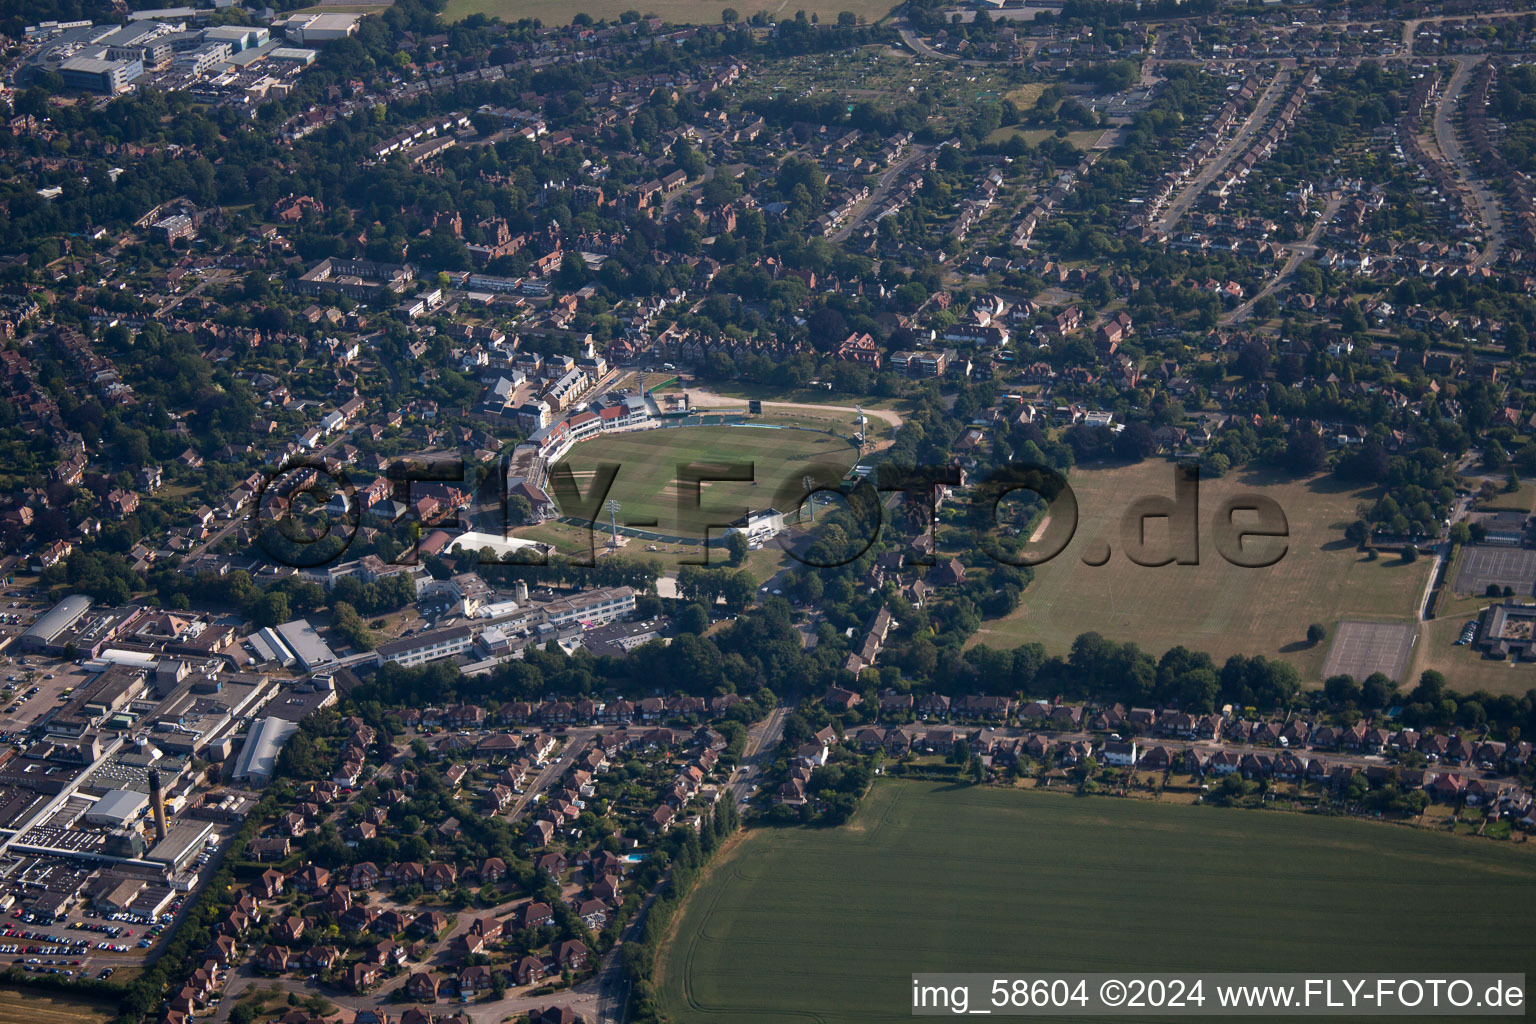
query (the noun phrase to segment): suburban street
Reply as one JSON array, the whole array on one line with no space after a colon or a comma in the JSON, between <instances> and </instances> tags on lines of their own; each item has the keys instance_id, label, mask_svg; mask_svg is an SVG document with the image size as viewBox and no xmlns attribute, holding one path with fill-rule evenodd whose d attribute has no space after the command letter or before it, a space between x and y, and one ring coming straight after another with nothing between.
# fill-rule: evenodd
<instances>
[{"instance_id":1,"label":"suburban street","mask_svg":"<svg viewBox=\"0 0 1536 1024\"><path fill-rule=\"evenodd\" d=\"M855 229L866 221L872 212L881 206L894 185L911 165L927 152L927 146L913 145L910 152L879 175L869 197L861 205L857 215L849 218L848 222L829 237L834 242L840 242L847 238Z\"/></svg>"},{"instance_id":2,"label":"suburban street","mask_svg":"<svg viewBox=\"0 0 1536 1024\"><path fill-rule=\"evenodd\" d=\"M566 742L566 747L559 756L548 763L525 789L507 815L508 820L516 822L543 791L565 774L585 750L594 736L604 731L598 727L572 728L560 737Z\"/></svg>"},{"instance_id":3,"label":"suburban street","mask_svg":"<svg viewBox=\"0 0 1536 1024\"><path fill-rule=\"evenodd\" d=\"M782 735L784 722L792 708L780 705L767 718L751 727L739 766L728 785L732 796L739 805L746 803L750 795L752 784L761 776L761 766L771 759Z\"/></svg>"},{"instance_id":4,"label":"suburban street","mask_svg":"<svg viewBox=\"0 0 1536 1024\"><path fill-rule=\"evenodd\" d=\"M1474 69L1482 62L1482 57L1456 60L1456 67L1437 104L1434 119L1434 134L1436 145L1444 158L1466 184L1482 221L1484 238L1483 251L1472 265L1478 266L1494 263L1504 246L1504 229L1499 204L1488 184L1479 177L1472 162L1463 149L1456 130L1455 115L1462 95Z\"/></svg>"},{"instance_id":5,"label":"suburban street","mask_svg":"<svg viewBox=\"0 0 1536 1024\"><path fill-rule=\"evenodd\" d=\"M1170 202L1164 214L1155 224L1156 231L1162 236L1170 233L1199 196L1245 149L1266 123L1285 91L1290 79L1290 69L1282 68L1275 75L1257 101L1252 112L1222 148L1200 170Z\"/></svg>"},{"instance_id":6,"label":"suburban street","mask_svg":"<svg viewBox=\"0 0 1536 1024\"><path fill-rule=\"evenodd\" d=\"M1289 246L1289 256L1279 272L1258 291L1220 319L1220 323L1225 326L1244 320L1252 314L1253 306L1260 298L1274 293L1291 278L1304 259L1316 254L1318 239L1337 214L1343 203L1342 195L1335 194L1327 202L1321 215L1302 242Z\"/></svg>"}]
</instances>

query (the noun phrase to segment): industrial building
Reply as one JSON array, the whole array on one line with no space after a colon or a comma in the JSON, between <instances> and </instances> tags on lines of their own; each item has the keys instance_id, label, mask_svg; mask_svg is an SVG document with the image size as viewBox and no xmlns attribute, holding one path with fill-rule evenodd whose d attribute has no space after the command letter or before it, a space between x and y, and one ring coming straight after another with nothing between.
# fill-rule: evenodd
<instances>
[{"instance_id":1,"label":"industrial building","mask_svg":"<svg viewBox=\"0 0 1536 1024\"><path fill-rule=\"evenodd\" d=\"M332 41L357 35L360 15L332 14L294 15L284 25L285 36L292 42L302 46Z\"/></svg>"},{"instance_id":2,"label":"industrial building","mask_svg":"<svg viewBox=\"0 0 1536 1024\"><path fill-rule=\"evenodd\" d=\"M237 781L245 781L254 786L264 786L272 780L278 755L288 740L299 729L296 724L274 717L266 717L252 727L238 757L233 777Z\"/></svg>"},{"instance_id":3,"label":"industrial building","mask_svg":"<svg viewBox=\"0 0 1536 1024\"><path fill-rule=\"evenodd\" d=\"M77 688L67 701L43 720L43 726L50 735L79 738L91 730L99 728L111 717L123 712L127 705L145 691L147 685L145 669L135 665L112 664L87 683ZM131 723L131 716L126 716L120 724L125 725Z\"/></svg>"},{"instance_id":4,"label":"industrial building","mask_svg":"<svg viewBox=\"0 0 1536 1024\"><path fill-rule=\"evenodd\" d=\"M165 839L158 842L145 854L144 859L164 865L172 873L181 872L204 847L213 833L214 826L210 821L180 825L170 830Z\"/></svg>"},{"instance_id":5,"label":"industrial building","mask_svg":"<svg viewBox=\"0 0 1536 1024\"><path fill-rule=\"evenodd\" d=\"M268 28L230 25L211 27L203 32L204 41L228 43L234 53L258 47L268 42L270 34Z\"/></svg>"},{"instance_id":6,"label":"industrial building","mask_svg":"<svg viewBox=\"0 0 1536 1024\"><path fill-rule=\"evenodd\" d=\"M62 599L51 609L38 618L19 638L21 649L29 651L48 651L55 640L76 624L90 608L92 603L89 596L74 594Z\"/></svg>"},{"instance_id":7,"label":"industrial building","mask_svg":"<svg viewBox=\"0 0 1536 1024\"><path fill-rule=\"evenodd\" d=\"M268 56L271 60L297 62L306 66L314 63L317 57L317 51L308 48L288 47L276 47L268 52Z\"/></svg>"},{"instance_id":8,"label":"industrial building","mask_svg":"<svg viewBox=\"0 0 1536 1024\"><path fill-rule=\"evenodd\" d=\"M141 818L149 805L149 796L145 793L133 790L112 790L101 797L82 817L87 824L111 828L121 828Z\"/></svg>"}]
</instances>

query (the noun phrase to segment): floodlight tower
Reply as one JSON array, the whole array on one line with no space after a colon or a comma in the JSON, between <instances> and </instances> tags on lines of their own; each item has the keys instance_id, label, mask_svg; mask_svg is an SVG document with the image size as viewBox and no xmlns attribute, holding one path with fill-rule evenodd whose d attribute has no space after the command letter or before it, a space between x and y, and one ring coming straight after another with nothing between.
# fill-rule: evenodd
<instances>
[{"instance_id":1,"label":"floodlight tower","mask_svg":"<svg viewBox=\"0 0 1536 1024\"><path fill-rule=\"evenodd\" d=\"M610 547L618 548L618 536L616 522L616 514L622 507L618 501L614 499L609 499L606 503L606 508L610 515L610 522L612 534Z\"/></svg>"},{"instance_id":2,"label":"floodlight tower","mask_svg":"<svg viewBox=\"0 0 1536 1024\"><path fill-rule=\"evenodd\" d=\"M814 525L814 488L816 481L812 475L807 475L802 478L802 484L807 490L807 500L809 504L809 513L810 523Z\"/></svg>"}]
</instances>

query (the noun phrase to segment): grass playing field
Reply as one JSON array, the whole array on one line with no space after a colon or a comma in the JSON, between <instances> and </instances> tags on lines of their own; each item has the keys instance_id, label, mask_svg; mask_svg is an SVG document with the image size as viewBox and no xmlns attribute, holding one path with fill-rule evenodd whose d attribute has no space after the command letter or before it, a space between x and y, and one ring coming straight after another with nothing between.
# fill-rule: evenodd
<instances>
[{"instance_id":1,"label":"grass playing field","mask_svg":"<svg viewBox=\"0 0 1536 1024\"><path fill-rule=\"evenodd\" d=\"M1019 136L1032 145L1036 145L1055 134L1053 129L1025 129L1011 126L997 129L990 133L987 142L992 143L999 143L1013 136ZM1093 147L1104 133L1105 129L1097 128L1069 132L1065 139L1072 145L1081 150L1085 151Z\"/></svg>"},{"instance_id":2,"label":"grass playing field","mask_svg":"<svg viewBox=\"0 0 1536 1024\"><path fill-rule=\"evenodd\" d=\"M1463 626L1474 615L1443 617L1422 625L1409 680L1416 680L1421 672L1432 669L1442 672L1452 689L1465 694L1481 690L1497 695L1508 694L1518 697L1536 687L1536 664L1484 658L1474 645L1459 646L1455 644Z\"/></svg>"},{"instance_id":3,"label":"grass playing field","mask_svg":"<svg viewBox=\"0 0 1536 1024\"><path fill-rule=\"evenodd\" d=\"M792 18L801 10L835 22L839 12L848 11L870 23L875 23L889 13L894 4L891 0L765 0L743 3L718 0L651 0L643 3L636 0L576 0L575 4L557 0L449 0L443 15L447 21L456 21L477 13L498 17L510 22L522 18L536 18L546 25L568 25L575 14L585 13L596 19L616 20L625 12L635 10L644 15L655 15L672 24L720 24L723 9L734 7L744 22L761 9L779 18Z\"/></svg>"},{"instance_id":4,"label":"grass playing field","mask_svg":"<svg viewBox=\"0 0 1536 1024\"><path fill-rule=\"evenodd\" d=\"M600 463L619 467L608 497L621 503L618 522L666 535L701 538L709 525L728 523L746 512L784 505L782 487L795 487L814 466L827 465L838 477L855 463L857 450L843 438L809 430L750 426L689 426L601 436L575 446L560 464L571 467L583 496L588 493ZM701 507L693 509L694 493L690 485L679 485L679 466L693 463L717 466L751 463L756 481L703 482L698 497Z\"/></svg>"},{"instance_id":5,"label":"grass playing field","mask_svg":"<svg viewBox=\"0 0 1536 1024\"><path fill-rule=\"evenodd\" d=\"M1076 469L1068 476L1079 505L1079 524L1073 541L1058 557L1039 567L1019 609L1004 619L985 623L976 640L1001 648L1037 640L1053 652L1065 652L1078 634L1092 630L1118 641L1134 641L1156 655L1176 644L1209 652L1219 661L1235 653L1287 658L1309 679L1318 679L1327 645L1308 646L1304 640L1308 624L1320 622L1331 631L1341 618L1412 620L1433 560L1426 557L1407 565L1394 553L1382 552L1376 561L1367 561L1341 534L1367 493L1337 487L1327 476L1304 482L1271 474L1241 473L1202 481L1199 495L1200 565L1147 568L1128 561L1121 548L1120 518L1135 500L1146 495L1172 496L1174 468L1165 461L1150 461L1132 466L1107 469ZM1259 569L1235 567L1220 557L1212 541L1212 519L1223 499L1244 492L1269 496L1283 508L1289 527L1288 551L1275 566ZM1108 563L1096 568L1082 562L1108 543L1114 553ZM1158 520L1151 520L1147 536L1153 540Z\"/></svg>"},{"instance_id":6,"label":"grass playing field","mask_svg":"<svg viewBox=\"0 0 1536 1024\"><path fill-rule=\"evenodd\" d=\"M678 1024L815 1021L825 1024L908 1021L910 974L919 971L1293 971L1536 970L1532 947L1501 928L1437 928L1433 922L1463 919L1476 908L1497 905L1507 921L1536 909L1536 861L1526 849L1352 820L884 780L849 825L835 830L759 830L748 835L717 864L687 902L659 962L659 986L667 1015Z\"/></svg>"}]
</instances>

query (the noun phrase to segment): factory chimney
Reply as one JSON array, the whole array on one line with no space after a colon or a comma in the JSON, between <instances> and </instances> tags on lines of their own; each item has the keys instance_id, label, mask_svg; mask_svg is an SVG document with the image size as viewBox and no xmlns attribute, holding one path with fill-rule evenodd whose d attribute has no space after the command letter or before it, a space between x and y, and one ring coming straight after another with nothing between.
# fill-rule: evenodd
<instances>
[{"instance_id":1,"label":"factory chimney","mask_svg":"<svg viewBox=\"0 0 1536 1024\"><path fill-rule=\"evenodd\" d=\"M152 807L157 841L163 841L166 837L166 823L164 801L159 774L156 769L151 768L149 772L150 800Z\"/></svg>"}]
</instances>

